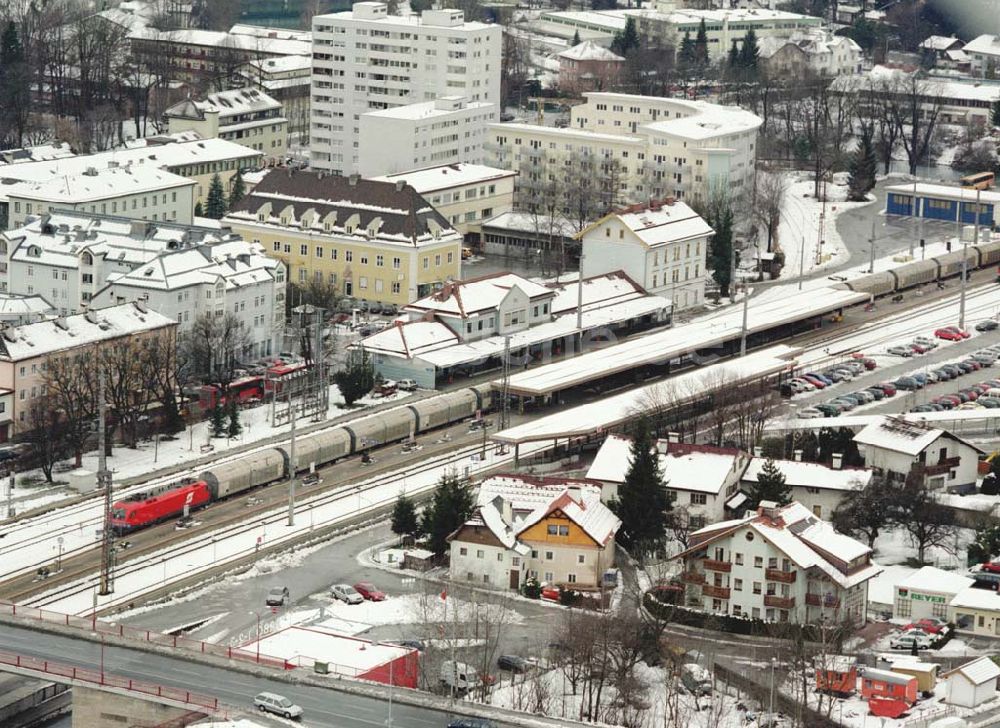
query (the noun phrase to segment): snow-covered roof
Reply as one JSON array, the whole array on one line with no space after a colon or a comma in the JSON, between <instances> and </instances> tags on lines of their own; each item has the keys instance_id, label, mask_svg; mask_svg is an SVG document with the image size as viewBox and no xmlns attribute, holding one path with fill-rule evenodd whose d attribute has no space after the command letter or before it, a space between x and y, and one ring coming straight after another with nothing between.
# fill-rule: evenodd
<instances>
[{"instance_id":1,"label":"snow-covered roof","mask_svg":"<svg viewBox=\"0 0 1000 728\"><path fill-rule=\"evenodd\" d=\"M615 218L630 230L649 248L657 248L679 242L696 239L713 235L714 231L709 224L684 202L670 198L662 202L652 201L615 211L581 231L577 236L585 241L588 234L595 230L601 229L608 220Z\"/></svg>"},{"instance_id":2,"label":"snow-covered roof","mask_svg":"<svg viewBox=\"0 0 1000 728\"><path fill-rule=\"evenodd\" d=\"M953 49L945 51L944 55L947 59L956 63L968 63L971 59L969 55L962 49Z\"/></svg>"},{"instance_id":3,"label":"snow-covered roof","mask_svg":"<svg viewBox=\"0 0 1000 728\"><path fill-rule=\"evenodd\" d=\"M159 43L163 43L202 46L271 55L293 55L306 56L311 55L311 41L287 37L273 37L188 28L175 30L161 31L146 36Z\"/></svg>"},{"instance_id":4,"label":"snow-covered roof","mask_svg":"<svg viewBox=\"0 0 1000 728\"><path fill-rule=\"evenodd\" d=\"M916 185L910 184L891 185L886 187L886 192L889 193L910 196L914 195L914 185L916 189L916 194L920 197L928 197L973 202L977 199L977 190L955 186L925 183L917 183ZM988 190L979 190L978 197L981 203L987 203L1000 204L1000 193Z\"/></svg>"},{"instance_id":5,"label":"snow-covered roof","mask_svg":"<svg viewBox=\"0 0 1000 728\"><path fill-rule=\"evenodd\" d=\"M984 655L948 672L942 674L943 678L949 677L956 674L960 674L967 679L974 685L983 685L991 681L995 682L1000 675L1000 668L995 661L988 656Z\"/></svg>"},{"instance_id":6,"label":"snow-covered roof","mask_svg":"<svg viewBox=\"0 0 1000 728\"><path fill-rule=\"evenodd\" d=\"M0 166L20 164L30 162L47 161L77 156L68 143L62 142L51 143L16 149L8 149L0 151Z\"/></svg>"},{"instance_id":7,"label":"snow-covered roof","mask_svg":"<svg viewBox=\"0 0 1000 728\"><path fill-rule=\"evenodd\" d=\"M398 322L361 340L358 345L364 348L367 352L388 354L409 359L421 357L430 352L457 344L459 340L455 332L439 321L413 321L405 323Z\"/></svg>"},{"instance_id":8,"label":"snow-covered roof","mask_svg":"<svg viewBox=\"0 0 1000 728\"><path fill-rule=\"evenodd\" d=\"M996 611L1000 612L1000 594L990 589L982 589L970 587L958 592L948 604L952 607L962 607L975 609Z\"/></svg>"},{"instance_id":9,"label":"snow-covered roof","mask_svg":"<svg viewBox=\"0 0 1000 728\"><path fill-rule=\"evenodd\" d=\"M419 193L424 195L437 191L475 184L481 184L516 176L516 172L484 165L467 163L449 164L370 178L376 181L393 182L401 181L411 186Z\"/></svg>"},{"instance_id":10,"label":"snow-covered roof","mask_svg":"<svg viewBox=\"0 0 1000 728\"><path fill-rule=\"evenodd\" d=\"M591 29L599 29L608 33L613 33L624 29L627 21L627 14L621 11L613 10L584 10L582 11L549 11L541 14L541 20L565 25L587 27Z\"/></svg>"},{"instance_id":11,"label":"snow-covered roof","mask_svg":"<svg viewBox=\"0 0 1000 728\"><path fill-rule=\"evenodd\" d=\"M959 38L943 36L933 35L921 42L919 47L926 50L943 51L951 49L956 45L961 48L963 43Z\"/></svg>"},{"instance_id":12,"label":"snow-covered roof","mask_svg":"<svg viewBox=\"0 0 1000 728\"><path fill-rule=\"evenodd\" d=\"M481 222L481 228L485 230L486 228L515 231L548 236L550 229L554 235L559 235L570 239L574 237L578 231L574 223L567 219L560 217L553 218L549 216L521 211L509 211L494 216Z\"/></svg>"},{"instance_id":13,"label":"snow-covered roof","mask_svg":"<svg viewBox=\"0 0 1000 728\"><path fill-rule=\"evenodd\" d=\"M558 54L558 58L567 60L582 61L624 62L624 58L614 53L608 49L590 40L585 40L569 49Z\"/></svg>"},{"instance_id":14,"label":"snow-covered roof","mask_svg":"<svg viewBox=\"0 0 1000 728\"><path fill-rule=\"evenodd\" d=\"M579 280L564 281L557 283L542 282L556 293L551 306L552 313L557 316L577 310L580 301L585 312L611 305L645 298L649 295L634 281L622 271L614 271L609 273L590 277L583 280L581 292Z\"/></svg>"},{"instance_id":15,"label":"snow-covered roof","mask_svg":"<svg viewBox=\"0 0 1000 728\"><path fill-rule=\"evenodd\" d=\"M966 81L935 78L924 78L919 81L919 89L922 93L939 97L942 105L969 103L990 104L1000 100L1000 85L995 82L985 82L978 79ZM877 65L867 74L859 76L842 76L834 79L830 88L840 91L854 91L861 92L869 89L872 82L888 84L886 88L881 89L882 92L892 92L893 84L900 83L903 87L899 92L905 95L907 85L911 85L910 76L918 71L913 71ZM967 44L964 49L966 53L972 53Z\"/></svg>"},{"instance_id":16,"label":"snow-covered roof","mask_svg":"<svg viewBox=\"0 0 1000 728\"><path fill-rule=\"evenodd\" d=\"M0 338L0 360L17 361L50 355L103 341L177 325L174 321L139 304L129 303L100 309L92 309L85 313L4 329Z\"/></svg>"},{"instance_id":17,"label":"snow-covered roof","mask_svg":"<svg viewBox=\"0 0 1000 728\"><path fill-rule=\"evenodd\" d=\"M812 56L822 56L832 54L842 46L847 46L852 52L861 53L861 48L855 41L844 36L836 36L822 28L809 28L794 33L788 36L766 36L758 40L759 55L763 58L769 58L787 45L792 44L805 53Z\"/></svg>"},{"instance_id":18,"label":"snow-covered roof","mask_svg":"<svg viewBox=\"0 0 1000 728\"><path fill-rule=\"evenodd\" d=\"M896 584L897 589L917 590L923 592L936 592L944 594L956 594L970 587L975 583L973 579L954 572L944 570L931 566L924 566Z\"/></svg>"},{"instance_id":19,"label":"snow-covered roof","mask_svg":"<svg viewBox=\"0 0 1000 728\"><path fill-rule=\"evenodd\" d=\"M669 489L718 495L724 487L745 464L746 454L734 448L720 448L704 445L693 445L667 442L663 440L658 443L658 450L665 448L667 452L658 452L658 460L664 481ZM632 443L630 438L610 434L597 452L586 478L604 482L623 483L630 465Z\"/></svg>"},{"instance_id":20,"label":"snow-covered roof","mask_svg":"<svg viewBox=\"0 0 1000 728\"><path fill-rule=\"evenodd\" d=\"M555 295L553 291L538 283L514 273L500 272L469 279L448 282L439 290L406 306L404 310L413 313L425 314L429 313L464 318L485 313L495 312L515 288L532 301L550 300Z\"/></svg>"},{"instance_id":21,"label":"snow-covered roof","mask_svg":"<svg viewBox=\"0 0 1000 728\"><path fill-rule=\"evenodd\" d=\"M187 187L194 188L195 180L155 167L132 166L112 168L94 169L78 174L59 177L43 181L26 181L7 186L5 190L7 197L41 201L49 203L75 204L107 199L115 197Z\"/></svg>"},{"instance_id":22,"label":"snow-covered roof","mask_svg":"<svg viewBox=\"0 0 1000 728\"><path fill-rule=\"evenodd\" d=\"M315 661L327 662L330 670L336 673L340 672L353 678L411 653L413 649L394 644L374 642L342 634L319 623L308 626L290 626L268 634L241 647L244 651L255 651L259 648L260 654L281 658L296 665L308 666Z\"/></svg>"},{"instance_id":23,"label":"snow-covered roof","mask_svg":"<svg viewBox=\"0 0 1000 728\"><path fill-rule=\"evenodd\" d=\"M253 89L232 89L208 94L202 99L188 98L176 103L164 111L164 116L203 120L207 112L218 112L220 126L243 120L234 118L249 114L263 114L280 110L283 105L263 92Z\"/></svg>"},{"instance_id":24,"label":"snow-covered roof","mask_svg":"<svg viewBox=\"0 0 1000 728\"><path fill-rule=\"evenodd\" d=\"M844 491L863 489L869 484L873 471L863 468L846 468L836 469L820 463L790 460L773 460L775 464L785 477L786 485L794 487L808 487ZM757 482L759 473L767 459L754 456L741 479L750 482Z\"/></svg>"},{"instance_id":25,"label":"snow-covered roof","mask_svg":"<svg viewBox=\"0 0 1000 728\"><path fill-rule=\"evenodd\" d=\"M983 34L966 43L962 50L969 54L976 54L996 56L1000 56L1000 36L988 34Z\"/></svg>"},{"instance_id":26,"label":"snow-covered roof","mask_svg":"<svg viewBox=\"0 0 1000 728\"><path fill-rule=\"evenodd\" d=\"M943 429L929 428L908 421L893 417L884 417L880 421L868 425L855 435L854 442L860 445L867 445L915 456L944 434Z\"/></svg>"},{"instance_id":27,"label":"snow-covered roof","mask_svg":"<svg viewBox=\"0 0 1000 728\"><path fill-rule=\"evenodd\" d=\"M690 101L671 99L688 107L689 113L681 116L648 123L640 127L656 133L697 142L757 130L763 123L762 118L751 112L735 106L726 106L703 101Z\"/></svg>"},{"instance_id":28,"label":"snow-covered roof","mask_svg":"<svg viewBox=\"0 0 1000 728\"><path fill-rule=\"evenodd\" d=\"M622 135L592 131L583 129L549 127L542 125L513 122L488 124L489 132L502 134L507 133L514 135L520 131L526 134L542 134L548 136L553 136L570 141L578 141L590 144L599 144L604 141L621 145L631 144L638 148L646 146L646 140L640 136L632 135Z\"/></svg>"},{"instance_id":29,"label":"snow-covered roof","mask_svg":"<svg viewBox=\"0 0 1000 728\"><path fill-rule=\"evenodd\" d=\"M249 24L237 23L232 26L229 30L229 34L263 38L274 38L288 40L296 40L301 42L312 43L312 35L311 31L305 30L299 30L280 27L272 27Z\"/></svg>"},{"instance_id":30,"label":"snow-covered roof","mask_svg":"<svg viewBox=\"0 0 1000 728\"><path fill-rule=\"evenodd\" d=\"M910 675L869 667L864 667L859 670L866 679L876 680L891 684L906 685L917 678Z\"/></svg>"},{"instance_id":31,"label":"snow-covered roof","mask_svg":"<svg viewBox=\"0 0 1000 728\"><path fill-rule=\"evenodd\" d=\"M726 537L743 528L753 529L802 569L817 568L842 587L849 588L872 578L881 572L882 568L870 561L849 571L844 571L830 559L838 561L845 567L871 554L871 549L861 542L839 533L827 522L820 519L801 503L793 502L767 514L763 508L740 519L710 525L691 534L691 547L677 555L681 558L693 552L703 550L705 546L719 538Z\"/></svg>"},{"instance_id":32,"label":"snow-covered roof","mask_svg":"<svg viewBox=\"0 0 1000 728\"><path fill-rule=\"evenodd\" d=\"M448 124L447 120L441 118L474 111L489 112L496 108L492 102L466 101L457 102L458 97L442 97L441 100L450 99L455 99L456 103L452 105L442 105L436 100L401 105L367 112L362 115L362 119L369 117L434 122L436 128L436 124Z\"/></svg>"},{"instance_id":33,"label":"snow-covered roof","mask_svg":"<svg viewBox=\"0 0 1000 728\"><path fill-rule=\"evenodd\" d=\"M297 72L301 72L307 77L311 75L312 58L308 56L286 56L255 59L247 64L256 71L265 74L275 74Z\"/></svg>"},{"instance_id":34,"label":"snow-covered roof","mask_svg":"<svg viewBox=\"0 0 1000 728\"><path fill-rule=\"evenodd\" d=\"M40 317L55 310L53 306L42 295L26 295L4 292L0 292L0 318L23 317Z\"/></svg>"}]
</instances>

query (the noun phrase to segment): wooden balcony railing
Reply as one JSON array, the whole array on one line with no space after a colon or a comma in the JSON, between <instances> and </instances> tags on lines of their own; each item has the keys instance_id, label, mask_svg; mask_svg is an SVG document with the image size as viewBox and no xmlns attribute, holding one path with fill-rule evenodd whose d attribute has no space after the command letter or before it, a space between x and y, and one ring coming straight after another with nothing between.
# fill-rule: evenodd
<instances>
[{"instance_id":1,"label":"wooden balcony railing","mask_svg":"<svg viewBox=\"0 0 1000 728\"><path fill-rule=\"evenodd\" d=\"M795 597L782 597L774 595L765 595L764 600L765 607L773 607L783 609L792 609L795 605Z\"/></svg>"},{"instance_id":2,"label":"wooden balcony railing","mask_svg":"<svg viewBox=\"0 0 1000 728\"><path fill-rule=\"evenodd\" d=\"M767 580L785 583L793 583L796 581L797 571L785 571L778 569L773 569L769 568L765 570L765 576Z\"/></svg>"},{"instance_id":3,"label":"wooden balcony railing","mask_svg":"<svg viewBox=\"0 0 1000 728\"><path fill-rule=\"evenodd\" d=\"M730 572L732 567L730 562L705 558L703 562L703 567L708 570L720 572Z\"/></svg>"},{"instance_id":4,"label":"wooden balcony railing","mask_svg":"<svg viewBox=\"0 0 1000 728\"><path fill-rule=\"evenodd\" d=\"M710 597L727 600L730 599L730 590L729 588L710 585L706 584L702 588L703 595Z\"/></svg>"}]
</instances>

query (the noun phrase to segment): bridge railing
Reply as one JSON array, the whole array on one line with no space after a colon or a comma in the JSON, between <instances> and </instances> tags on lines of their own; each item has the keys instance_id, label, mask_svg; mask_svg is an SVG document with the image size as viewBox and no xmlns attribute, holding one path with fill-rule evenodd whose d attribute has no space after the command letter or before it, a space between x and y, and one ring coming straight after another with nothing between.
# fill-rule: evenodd
<instances>
[{"instance_id":1,"label":"bridge railing","mask_svg":"<svg viewBox=\"0 0 1000 728\"><path fill-rule=\"evenodd\" d=\"M221 709L218 698L178 688L174 688L115 675L104 671L67 665L43 659L6 652L0 652L0 663L37 673L66 678L100 687L111 687L150 696L162 698L194 708L205 710L214 714Z\"/></svg>"}]
</instances>

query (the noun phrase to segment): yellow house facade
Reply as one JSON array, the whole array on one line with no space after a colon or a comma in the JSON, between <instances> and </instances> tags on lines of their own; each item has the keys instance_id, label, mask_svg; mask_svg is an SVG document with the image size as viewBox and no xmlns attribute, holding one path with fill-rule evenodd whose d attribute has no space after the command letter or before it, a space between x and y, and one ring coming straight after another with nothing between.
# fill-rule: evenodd
<instances>
[{"instance_id":1,"label":"yellow house facade","mask_svg":"<svg viewBox=\"0 0 1000 728\"><path fill-rule=\"evenodd\" d=\"M365 301L401 306L431 292L448 280L460 278L462 236L410 186L313 172L271 172L223 220L245 239L260 243L268 254L284 261L289 271L289 282L300 285L314 279L333 285L339 294Z\"/></svg>"}]
</instances>

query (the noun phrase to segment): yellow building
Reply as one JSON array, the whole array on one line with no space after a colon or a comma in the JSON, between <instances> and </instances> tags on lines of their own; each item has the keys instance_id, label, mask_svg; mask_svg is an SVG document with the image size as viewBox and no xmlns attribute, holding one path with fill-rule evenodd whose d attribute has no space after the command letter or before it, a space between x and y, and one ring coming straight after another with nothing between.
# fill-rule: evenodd
<instances>
[{"instance_id":1,"label":"yellow building","mask_svg":"<svg viewBox=\"0 0 1000 728\"><path fill-rule=\"evenodd\" d=\"M332 284L340 294L365 301L402 305L426 295L449 279L460 278L462 236L409 185L360 179L307 171L275 171L268 174L223 220L244 238L262 244L267 252L287 263L290 282L301 285L312 279Z\"/></svg>"}]
</instances>

